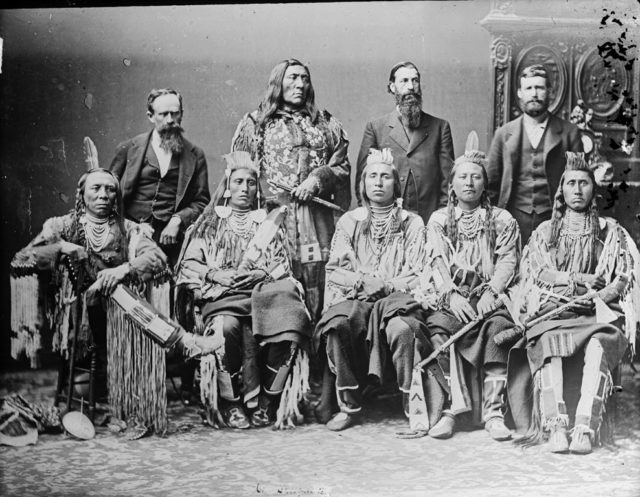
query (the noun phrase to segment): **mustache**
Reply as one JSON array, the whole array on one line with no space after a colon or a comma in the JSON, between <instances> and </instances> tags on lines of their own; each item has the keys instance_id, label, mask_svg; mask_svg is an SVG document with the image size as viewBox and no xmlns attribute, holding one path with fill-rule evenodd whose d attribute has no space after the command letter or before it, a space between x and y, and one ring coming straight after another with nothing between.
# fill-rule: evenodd
<instances>
[{"instance_id":1,"label":"mustache","mask_svg":"<svg viewBox=\"0 0 640 497\"><path fill-rule=\"evenodd\" d=\"M184 131L183 127L179 124L175 123L177 124L165 124L161 126L158 130L158 132L161 136L164 134L170 135L171 134L175 135L176 134L182 134Z\"/></svg>"},{"instance_id":2,"label":"mustache","mask_svg":"<svg viewBox=\"0 0 640 497\"><path fill-rule=\"evenodd\" d=\"M412 91L400 96L402 97L400 99L402 102L407 101L421 101L421 96L419 93Z\"/></svg>"},{"instance_id":3,"label":"mustache","mask_svg":"<svg viewBox=\"0 0 640 497\"><path fill-rule=\"evenodd\" d=\"M176 125L163 125L158 131L161 140L160 147L169 152L178 154L182 152L184 148L183 128L179 125L175 124Z\"/></svg>"}]
</instances>

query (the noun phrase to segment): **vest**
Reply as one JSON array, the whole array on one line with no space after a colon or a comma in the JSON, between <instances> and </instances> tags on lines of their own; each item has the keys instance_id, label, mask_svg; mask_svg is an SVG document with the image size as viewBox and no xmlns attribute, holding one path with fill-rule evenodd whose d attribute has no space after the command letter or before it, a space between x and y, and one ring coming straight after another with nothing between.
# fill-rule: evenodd
<instances>
[{"instance_id":1,"label":"vest","mask_svg":"<svg viewBox=\"0 0 640 497\"><path fill-rule=\"evenodd\" d=\"M169 167L165 176L161 177L160 172L159 161L150 143L147 148L138 179L135 194L130 200L127 210L127 217L137 222L149 222L153 218L166 224L175 211L176 200L179 172L179 164L175 154L172 156Z\"/></svg>"},{"instance_id":2,"label":"vest","mask_svg":"<svg viewBox=\"0 0 640 497\"><path fill-rule=\"evenodd\" d=\"M509 204L509 208L515 208L529 214L534 212L539 214L544 213L552 209L551 196L545 169L544 156L544 148L548 127L546 127L537 147L532 146L523 124L522 123L521 142L521 151L520 166Z\"/></svg>"}]
</instances>

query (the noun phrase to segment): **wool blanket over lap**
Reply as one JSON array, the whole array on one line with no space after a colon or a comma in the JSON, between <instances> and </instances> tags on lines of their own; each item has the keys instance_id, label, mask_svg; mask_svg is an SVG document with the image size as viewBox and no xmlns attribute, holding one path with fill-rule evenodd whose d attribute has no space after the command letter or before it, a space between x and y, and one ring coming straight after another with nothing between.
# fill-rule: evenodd
<instances>
[{"instance_id":1,"label":"wool blanket over lap","mask_svg":"<svg viewBox=\"0 0 640 497\"><path fill-rule=\"evenodd\" d=\"M508 356L508 349L497 345L492 337L499 332L515 326L507 309L501 308L495 310L492 314L462 336L455 344L456 350L465 360L476 368L481 368L484 364L495 362L506 364ZM448 336L453 335L465 325L448 311L438 311L429 315L426 321L426 325L430 336L441 334Z\"/></svg>"},{"instance_id":2,"label":"wool blanket over lap","mask_svg":"<svg viewBox=\"0 0 640 497\"><path fill-rule=\"evenodd\" d=\"M323 315L317 326L314 338L314 345L319 348L320 339L335 328L334 320L346 317L352 325L351 339L357 341L365 340L369 350L369 358L362 358L363 362L369 360L366 368L368 374L376 376L380 381L384 381L384 375L389 359L389 348L386 342L384 331L389 320L394 317L400 317L409 327L419 342L419 349L425 358L433 349L427 339L427 331L424 322L424 312L421 306L409 295L399 292L395 292L373 303L359 300L347 300L330 307ZM353 365L354 371L365 370Z\"/></svg>"},{"instance_id":3,"label":"wool blanket over lap","mask_svg":"<svg viewBox=\"0 0 640 497\"><path fill-rule=\"evenodd\" d=\"M351 326L350 341L357 343L365 343L370 357L354 357L360 363L350 365L356 375L367 373L376 377L382 382L387 381L383 374L393 368L387 367L391 358L384 331L389 320L394 317L399 317L409 326L417 342L417 347L420 357L415 357L414 362L427 357L434 350L427 338L427 330L424 322L425 312L420 305L409 295L397 292L374 303L357 300L345 300L331 307L323 313L322 320L318 323L314 337L314 345L318 351L321 339L331 332L336 330L336 320L347 318ZM443 392L447 393L449 389L441 369L436 360L424 367L423 381L425 397L431 424L435 424L441 415L444 402ZM366 378L358 378L358 382L362 383ZM357 350L362 347L354 346L350 349Z\"/></svg>"},{"instance_id":4,"label":"wool blanket over lap","mask_svg":"<svg viewBox=\"0 0 640 497\"><path fill-rule=\"evenodd\" d=\"M288 279L271 282L262 282L255 286L251 295L252 305L251 311L253 334L259 342L269 343L274 342L291 341L307 348L312 334L311 324L308 311L294 282Z\"/></svg>"},{"instance_id":5,"label":"wool blanket over lap","mask_svg":"<svg viewBox=\"0 0 640 497\"><path fill-rule=\"evenodd\" d=\"M470 411L465 421L473 426L479 426L482 421L482 365L493 362L507 363L508 349L498 346L493 338L497 333L505 329L512 328L514 324L506 308L498 308L489 317L470 330L455 343L456 357L459 368L462 372L460 378L461 388L465 403ZM441 334L449 337L465 325L448 311L437 311L427 317L426 324L430 336ZM444 387L437 391L430 392L434 402L444 402L448 393ZM450 354L447 349L441 356Z\"/></svg>"},{"instance_id":6,"label":"wool blanket over lap","mask_svg":"<svg viewBox=\"0 0 640 497\"><path fill-rule=\"evenodd\" d=\"M578 315L572 312L564 312L560 319L544 321L532 327L527 333L526 338L522 339L510 350L508 364L508 397L516 430L520 433L526 432L530 426L532 409L533 375L543 366L546 359L555 356L563 357L563 368L564 400L572 423L580 393L584 360L584 349L591 338L597 338L601 345L610 371L615 371L629 346L623 332L614 324L620 324L621 319L611 324L597 323L595 316Z\"/></svg>"},{"instance_id":7,"label":"wool blanket over lap","mask_svg":"<svg viewBox=\"0 0 640 497\"><path fill-rule=\"evenodd\" d=\"M202 306L202 316L205 324L207 324L217 315L227 315L237 317L250 317L252 302L251 297L252 289L245 290L237 290L227 293L222 297L215 300L207 300Z\"/></svg>"},{"instance_id":8,"label":"wool blanket over lap","mask_svg":"<svg viewBox=\"0 0 640 497\"><path fill-rule=\"evenodd\" d=\"M373 375L383 381L383 373L386 369L389 359L389 349L384 331L390 319L397 316L408 325L414 337L418 342L418 349L425 358L431 351L431 347L427 339L427 329L424 323L424 311L419 303L414 300L410 295L399 292L395 292L375 302L369 318L366 338L370 352L368 374Z\"/></svg>"}]
</instances>

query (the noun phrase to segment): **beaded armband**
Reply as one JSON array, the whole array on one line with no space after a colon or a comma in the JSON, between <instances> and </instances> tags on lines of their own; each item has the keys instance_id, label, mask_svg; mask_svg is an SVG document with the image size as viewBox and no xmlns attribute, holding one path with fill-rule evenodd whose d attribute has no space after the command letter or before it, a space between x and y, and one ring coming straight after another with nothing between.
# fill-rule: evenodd
<instances>
[{"instance_id":1,"label":"beaded armband","mask_svg":"<svg viewBox=\"0 0 640 497\"><path fill-rule=\"evenodd\" d=\"M10 265L10 272L12 276L23 276L35 273L37 270L35 258L31 251L24 250L17 253L14 259Z\"/></svg>"}]
</instances>

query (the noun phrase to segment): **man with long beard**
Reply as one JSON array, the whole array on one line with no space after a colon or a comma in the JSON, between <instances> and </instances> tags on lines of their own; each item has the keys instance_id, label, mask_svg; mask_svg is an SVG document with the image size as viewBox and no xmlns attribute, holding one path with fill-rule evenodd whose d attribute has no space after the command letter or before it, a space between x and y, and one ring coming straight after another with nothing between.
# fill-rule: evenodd
<instances>
[{"instance_id":1,"label":"man with long beard","mask_svg":"<svg viewBox=\"0 0 640 497\"><path fill-rule=\"evenodd\" d=\"M147 100L147 116L155 128L120 144L109 169L121 180L125 217L139 223L147 223L153 231L152 237L161 247L168 257L171 267L176 263L182 238L185 231L197 218L209 201L207 164L204 152L184 138L181 123L183 115L182 97L175 89L152 89Z\"/></svg>"},{"instance_id":2,"label":"man with long beard","mask_svg":"<svg viewBox=\"0 0 640 497\"><path fill-rule=\"evenodd\" d=\"M357 161L356 186L360 181L360 177L365 166L370 149L390 148L400 177L403 207L420 215L425 223L437 208L447 204L447 184L454 157L452 137L449 123L422 111L422 96L419 71L413 62L400 62L391 69L387 90L395 96L396 107L392 112L367 123ZM355 189L359 205L361 201L359 192Z\"/></svg>"},{"instance_id":3,"label":"man with long beard","mask_svg":"<svg viewBox=\"0 0 640 497\"><path fill-rule=\"evenodd\" d=\"M543 65L532 65L524 69L520 76L520 86L517 93L523 115L509 122L497 130L494 136L489 155L488 177L489 181L488 190L493 205L508 210L519 223L523 245L541 222L550 219L552 211L552 198L557 189L566 164L565 151L583 152L579 129L574 125L549 113L549 106L551 90L549 76Z\"/></svg>"}]
</instances>

